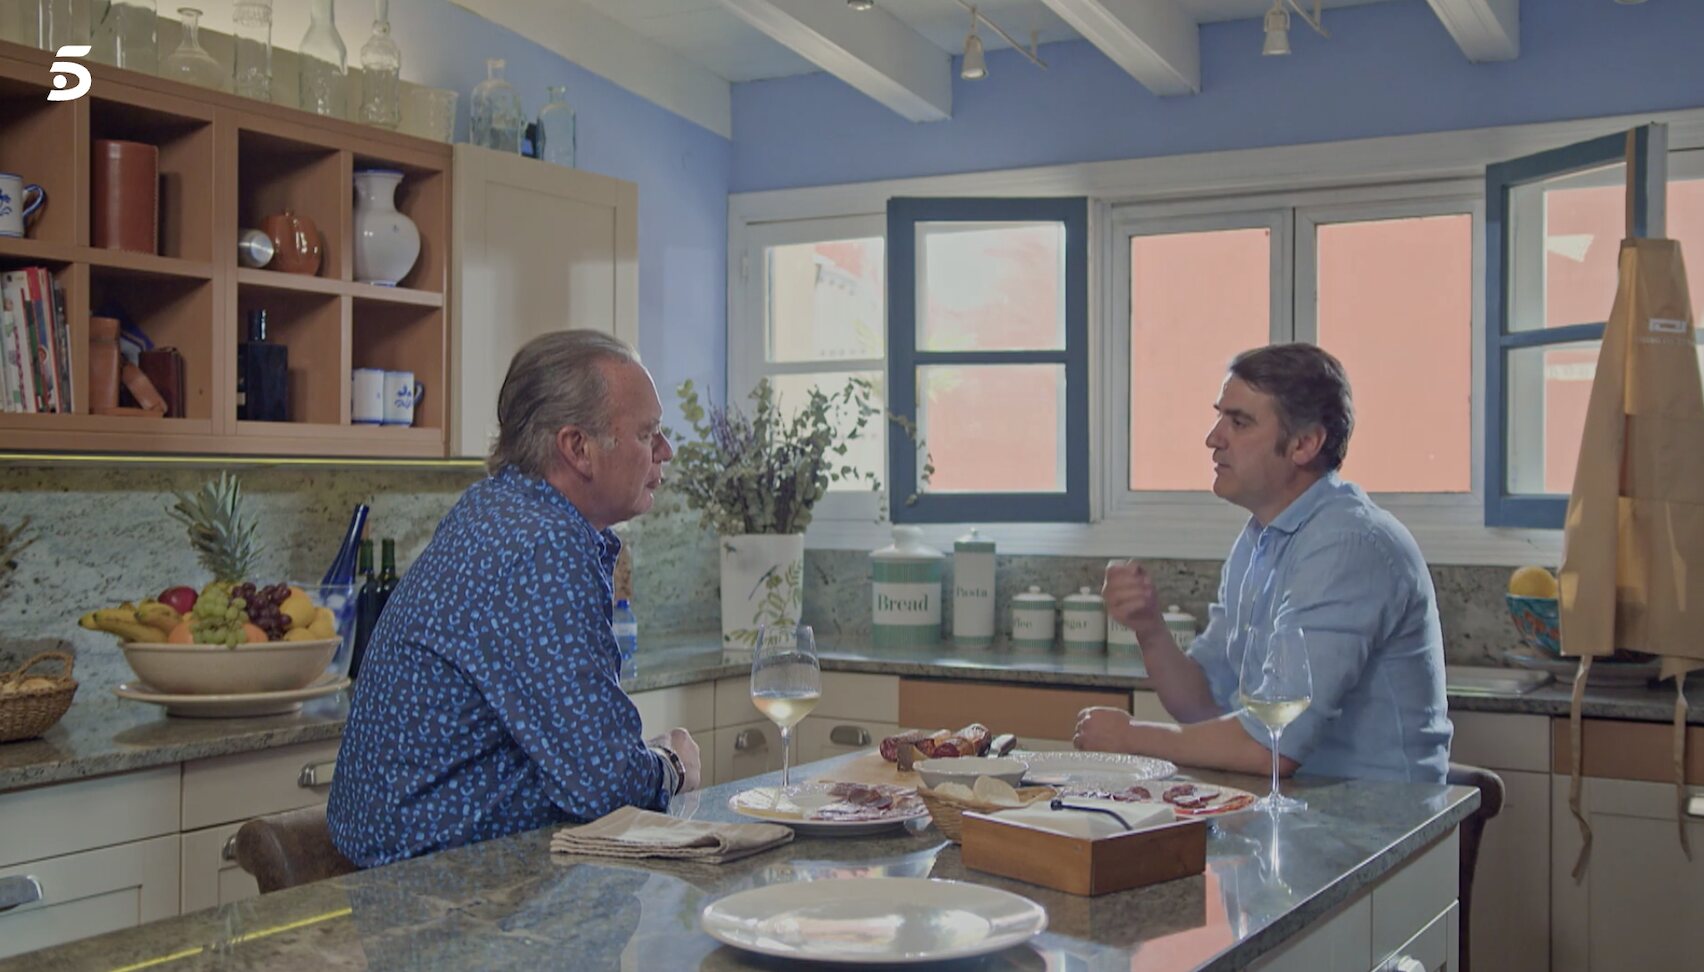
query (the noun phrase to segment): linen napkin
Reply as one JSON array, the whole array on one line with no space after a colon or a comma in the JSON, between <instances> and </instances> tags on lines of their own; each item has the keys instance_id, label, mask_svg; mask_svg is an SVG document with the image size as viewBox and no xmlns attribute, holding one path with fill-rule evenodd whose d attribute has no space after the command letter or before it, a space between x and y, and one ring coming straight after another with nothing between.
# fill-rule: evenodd
<instances>
[{"instance_id":1,"label":"linen napkin","mask_svg":"<svg viewBox=\"0 0 1704 972\"><path fill-rule=\"evenodd\" d=\"M1113 818L1103 813L1066 809L1052 810L1048 801L1042 800L1023 808L1000 811L993 815L998 818L1077 838L1095 839L1113 836L1126 832ZM1161 803L1126 802L1106 799L1070 799L1069 805L1109 809L1128 822L1130 831L1141 830L1171 822L1176 818L1171 806Z\"/></svg>"},{"instance_id":2,"label":"linen napkin","mask_svg":"<svg viewBox=\"0 0 1704 972\"><path fill-rule=\"evenodd\" d=\"M795 837L792 828L776 824L754 823L734 824L687 820L626 805L590 823L557 831L551 839L551 852L622 858L662 858L717 863L732 861L785 844Z\"/></svg>"}]
</instances>

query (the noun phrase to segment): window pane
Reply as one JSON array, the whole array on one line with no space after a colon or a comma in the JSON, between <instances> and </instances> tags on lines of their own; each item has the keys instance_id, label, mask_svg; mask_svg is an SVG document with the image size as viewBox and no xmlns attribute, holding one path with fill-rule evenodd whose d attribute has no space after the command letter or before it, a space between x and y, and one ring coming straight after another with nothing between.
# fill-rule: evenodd
<instances>
[{"instance_id":1,"label":"window pane","mask_svg":"<svg viewBox=\"0 0 1704 972\"><path fill-rule=\"evenodd\" d=\"M1567 494L1571 491L1589 397L1598 358L1598 342L1586 342L1515 350L1509 353L1508 420L1508 464L1507 487L1509 494Z\"/></svg>"},{"instance_id":2,"label":"window pane","mask_svg":"<svg viewBox=\"0 0 1704 972\"><path fill-rule=\"evenodd\" d=\"M1065 368L1060 364L976 366L925 366L918 369L921 436L936 468L927 492L1064 492L1066 488L1065 415Z\"/></svg>"},{"instance_id":3,"label":"window pane","mask_svg":"<svg viewBox=\"0 0 1704 972\"><path fill-rule=\"evenodd\" d=\"M1060 223L925 222L917 224L917 346L924 351L1058 349L1065 347L1065 229Z\"/></svg>"},{"instance_id":4,"label":"window pane","mask_svg":"<svg viewBox=\"0 0 1704 972\"><path fill-rule=\"evenodd\" d=\"M1344 475L1371 492L1468 492L1471 488L1472 217L1463 214L1321 225L1317 230L1319 344L1342 360L1353 387L1356 419Z\"/></svg>"},{"instance_id":5,"label":"window pane","mask_svg":"<svg viewBox=\"0 0 1704 972\"><path fill-rule=\"evenodd\" d=\"M765 249L766 335L767 360L774 362L806 362L880 358L885 354L885 241L881 237L769 247Z\"/></svg>"},{"instance_id":6,"label":"window pane","mask_svg":"<svg viewBox=\"0 0 1704 972\"><path fill-rule=\"evenodd\" d=\"M1513 193L1515 219L1530 218L1536 212L1528 200L1535 194L1542 198L1543 282L1541 307L1520 308L1510 316L1513 330L1603 321L1608 317L1616 289L1619 244L1625 233L1625 165L1617 164L1599 170L1522 188ZM1534 264L1517 256L1517 270ZM1520 284L1524 279L1518 274L1514 295L1523 295ZM1518 239L1537 239L1535 234L1519 233Z\"/></svg>"},{"instance_id":7,"label":"window pane","mask_svg":"<svg viewBox=\"0 0 1704 972\"><path fill-rule=\"evenodd\" d=\"M1239 352L1270 341L1270 230L1258 228L1132 237L1131 242L1131 315L1130 490L1211 490L1212 464L1203 440L1213 421L1213 409L1229 360Z\"/></svg>"},{"instance_id":8,"label":"window pane","mask_svg":"<svg viewBox=\"0 0 1704 972\"><path fill-rule=\"evenodd\" d=\"M885 486L886 420L880 416L872 418L859 439L847 443L845 438L851 431L855 418L848 409L848 419L837 429L838 441L846 442L847 454L836 460L835 465L850 465L859 470L859 478L830 484L829 491L868 491L867 473L876 473ZM833 396L843 391L851 378L860 377L872 382L882 400L876 403L878 407L885 407L885 375L878 371L770 375L770 381L776 390L784 413L791 416L804 407L811 388L821 389L825 395Z\"/></svg>"}]
</instances>

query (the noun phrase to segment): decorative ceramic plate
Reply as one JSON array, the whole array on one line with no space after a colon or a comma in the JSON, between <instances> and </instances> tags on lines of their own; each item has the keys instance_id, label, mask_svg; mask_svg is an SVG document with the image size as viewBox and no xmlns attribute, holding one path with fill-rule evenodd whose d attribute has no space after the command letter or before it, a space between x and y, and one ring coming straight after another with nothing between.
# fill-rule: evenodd
<instances>
[{"instance_id":1,"label":"decorative ceramic plate","mask_svg":"<svg viewBox=\"0 0 1704 972\"><path fill-rule=\"evenodd\" d=\"M915 878L866 878L794 882L762 886L733 894L709 904L699 916L704 932L729 946L793 960L867 964L922 963L982 956L1020 945L1046 929L1048 915L1040 905L1015 893L975 884Z\"/></svg>"},{"instance_id":2,"label":"decorative ceramic plate","mask_svg":"<svg viewBox=\"0 0 1704 972\"><path fill-rule=\"evenodd\" d=\"M304 701L334 694L349 687L351 679L328 674L308 687L286 691L222 695L188 695L160 693L143 682L122 683L112 690L119 697L164 706L169 716L205 718L227 718L260 716L292 713L299 710Z\"/></svg>"},{"instance_id":3,"label":"decorative ceramic plate","mask_svg":"<svg viewBox=\"0 0 1704 972\"><path fill-rule=\"evenodd\" d=\"M850 836L880 832L929 815L915 788L884 784L866 784L820 781L793 785L784 791L779 787L759 787L739 792L729 799L728 808L741 816L785 824L805 835Z\"/></svg>"},{"instance_id":4,"label":"decorative ceramic plate","mask_svg":"<svg viewBox=\"0 0 1704 972\"><path fill-rule=\"evenodd\" d=\"M1599 659L1594 661L1588 680L1589 688L1612 688L1643 687L1660 676L1661 660L1657 659L1647 662L1618 662ZM1508 651L1503 653L1503 659L1524 668L1549 672L1571 689L1580 659L1574 657L1560 658L1543 657L1525 652Z\"/></svg>"},{"instance_id":5,"label":"decorative ceramic plate","mask_svg":"<svg viewBox=\"0 0 1704 972\"><path fill-rule=\"evenodd\" d=\"M1069 751L1049 752L1013 751L1010 756L1024 761L1029 766L1024 778L1026 783L1038 785L1069 786L1074 785L1109 790L1119 790L1135 783L1168 777L1177 772L1177 765L1165 760L1132 754Z\"/></svg>"},{"instance_id":6,"label":"decorative ceramic plate","mask_svg":"<svg viewBox=\"0 0 1704 972\"><path fill-rule=\"evenodd\" d=\"M1196 817L1230 813L1247 808L1259 798L1254 794L1238 788L1201 783L1191 780L1169 779L1137 784L1117 790L1080 786L1066 786L1059 791L1062 799L1104 799L1134 803L1166 803L1181 817Z\"/></svg>"}]
</instances>

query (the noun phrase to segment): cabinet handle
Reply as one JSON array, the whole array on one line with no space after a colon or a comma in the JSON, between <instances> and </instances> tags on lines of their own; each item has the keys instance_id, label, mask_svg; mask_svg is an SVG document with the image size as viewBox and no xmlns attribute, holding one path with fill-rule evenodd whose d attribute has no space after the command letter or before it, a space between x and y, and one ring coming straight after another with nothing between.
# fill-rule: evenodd
<instances>
[{"instance_id":1,"label":"cabinet handle","mask_svg":"<svg viewBox=\"0 0 1704 972\"><path fill-rule=\"evenodd\" d=\"M829 736L830 742L839 745L862 748L872 745L872 738L869 732L860 726L850 725L837 725L831 729Z\"/></svg>"},{"instance_id":2,"label":"cabinet handle","mask_svg":"<svg viewBox=\"0 0 1704 972\"><path fill-rule=\"evenodd\" d=\"M305 765L300 772L297 781L298 786L302 788L309 788L330 786L334 779L336 760L321 763Z\"/></svg>"},{"instance_id":3,"label":"cabinet handle","mask_svg":"<svg viewBox=\"0 0 1704 972\"><path fill-rule=\"evenodd\" d=\"M0 913L7 912L20 906L37 902L43 900L43 891L38 879L29 875L0 877Z\"/></svg>"},{"instance_id":4,"label":"cabinet handle","mask_svg":"<svg viewBox=\"0 0 1704 972\"><path fill-rule=\"evenodd\" d=\"M1398 954L1392 956L1379 967L1379 972L1429 972L1424 963L1418 959L1406 955Z\"/></svg>"},{"instance_id":5,"label":"cabinet handle","mask_svg":"<svg viewBox=\"0 0 1704 972\"><path fill-rule=\"evenodd\" d=\"M220 856L223 861L228 862L236 862L236 852L237 836L234 832L223 845Z\"/></svg>"},{"instance_id":6,"label":"cabinet handle","mask_svg":"<svg viewBox=\"0 0 1704 972\"><path fill-rule=\"evenodd\" d=\"M1704 818L1704 795L1694 795L1689 798L1686 809L1687 815L1696 818Z\"/></svg>"},{"instance_id":7,"label":"cabinet handle","mask_svg":"<svg viewBox=\"0 0 1704 972\"><path fill-rule=\"evenodd\" d=\"M734 740L734 748L736 752L749 752L763 749L767 747L767 738L760 729L749 728L739 731Z\"/></svg>"}]
</instances>

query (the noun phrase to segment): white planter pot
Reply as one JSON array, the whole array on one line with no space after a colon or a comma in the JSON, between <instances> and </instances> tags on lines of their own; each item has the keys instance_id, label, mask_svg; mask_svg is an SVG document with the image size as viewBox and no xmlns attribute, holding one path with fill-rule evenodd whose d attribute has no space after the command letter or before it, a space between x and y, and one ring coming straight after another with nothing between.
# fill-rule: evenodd
<instances>
[{"instance_id":1,"label":"white planter pot","mask_svg":"<svg viewBox=\"0 0 1704 972\"><path fill-rule=\"evenodd\" d=\"M722 645L726 651L755 649L759 626L799 623L802 612L804 534L724 536L720 538Z\"/></svg>"},{"instance_id":2,"label":"white planter pot","mask_svg":"<svg viewBox=\"0 0 1704 972\"><path fill-rule=\"evenodd\" d=\"M404 175L400 171L375 169L357 172L354 176L357 199L354 210L354 271L357 282L386 286L396 286L412 268L420 252L420 235L414 222L395 208L394 193Z\"/></svg>"}]
</instances>

